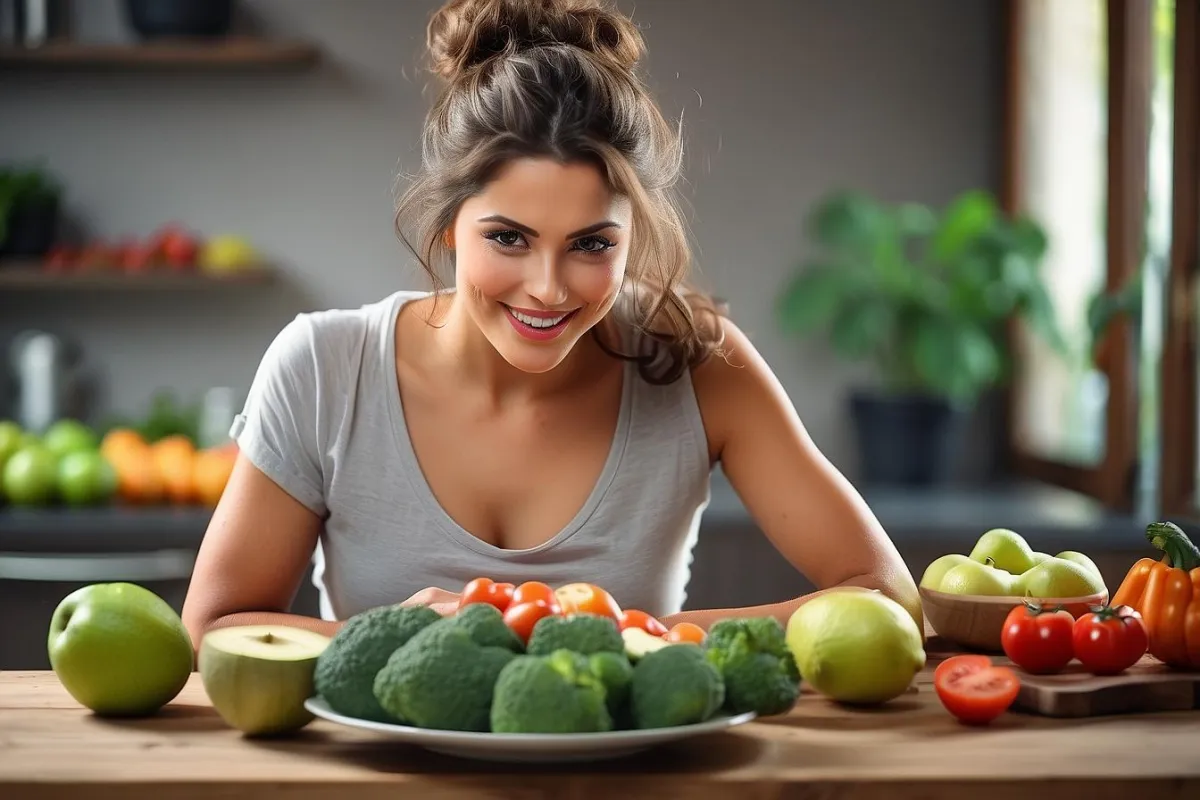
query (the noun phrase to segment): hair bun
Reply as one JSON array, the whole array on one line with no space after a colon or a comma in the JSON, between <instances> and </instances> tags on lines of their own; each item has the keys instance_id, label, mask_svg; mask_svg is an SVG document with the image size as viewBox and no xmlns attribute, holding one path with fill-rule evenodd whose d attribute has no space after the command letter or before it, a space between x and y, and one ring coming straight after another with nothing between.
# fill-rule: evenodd
<instances>
[{"instance_id":1,"label":"hair bun","mask_svg":"<svg viewBox=\"0 0 1200 800\"><path fill-rule=\"evenodd\" d=\"M630 19L618 11L608 8L599 0L450 0L433 15L428 27L427 40L433 70L451 82L466 71L502 54L513 54L532 47L560 44L578 47L622 69L632 69L642 57L644 45L641 35Z\"/></svg>"}]
</instances>

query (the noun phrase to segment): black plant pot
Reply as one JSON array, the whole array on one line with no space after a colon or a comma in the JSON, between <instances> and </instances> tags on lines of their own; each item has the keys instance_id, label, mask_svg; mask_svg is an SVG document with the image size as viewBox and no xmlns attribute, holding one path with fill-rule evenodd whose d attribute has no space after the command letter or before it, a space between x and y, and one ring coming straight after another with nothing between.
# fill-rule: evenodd
<instances>
[{"instance_id":1,"label":"black plant pot","mask_svg":"<svg viewBox=\"0 0 1200 800\"><path fill-rule=\"evenodd\" d=\"M231 28L233 12L233 0L125 0L125 9L130 26L143 38L174 37L221 37L227 35Z\"/></svg>"},{"instance_id":2,"label":"black plant pot","mask_svg":"<svg viewBox=\"0 0 1200 800\"><path fill-rule=\"evenodd\" d=\"M857 435L862 479L866 485L920 487L945 483L953 473L967 416L964 411L940 397L917 395L896 396L856 391L850 397L852 416Z\"/></svg>"},{"instance_id":3,"label":"black plant pot","mask_svg":"<svg viewBox=\"0 0 1200 800\"><path fill-rule=\"evenodd\" d=\"M24 257L41 257L49 251L56 239L59 214L59 205L56 198L48 198L40 200L24 202L13 207L9 213L7 237L0 249L5 256Z\"/></svg>"}]
</instances>

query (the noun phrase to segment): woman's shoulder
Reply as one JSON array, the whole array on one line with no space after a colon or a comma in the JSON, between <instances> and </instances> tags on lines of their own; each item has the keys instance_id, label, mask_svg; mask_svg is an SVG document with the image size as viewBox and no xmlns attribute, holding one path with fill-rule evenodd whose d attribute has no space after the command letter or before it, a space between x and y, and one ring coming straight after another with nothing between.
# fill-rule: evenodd
<instances>
[{"instance_id":1,"label":"woman's shoulder","mask_svg":"<svg viewBox=\"0 0 1200 800\"><path fill-rule=\"evenodd\" d=\"M268 349L267 355L282 358L286 360L309 359L340 361L361 348L369 341L384 335L392 326L398 309L407 302L423 297L428 293L417 291L399 291L381 299L355 307L341 307L299 312L278 332Z\"/></svg>"}]
</instances>

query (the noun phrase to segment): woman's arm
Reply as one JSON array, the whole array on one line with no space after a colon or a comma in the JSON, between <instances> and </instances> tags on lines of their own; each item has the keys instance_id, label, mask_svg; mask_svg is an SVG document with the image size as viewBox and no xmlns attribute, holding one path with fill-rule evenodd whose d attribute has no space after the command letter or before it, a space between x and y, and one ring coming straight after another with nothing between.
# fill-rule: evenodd
<instances>
[{"instance_id":1,"label":"woman's arm","mask_svg":"<svg viewBox=\"0 0 1200 800\"><path fill-rule=\"evenodd\" d=\"M197 558L182 614L197 651L204 633L218 627L255 624L290 625L332 636L343 624L287 613L317 543L322 520L256 468L244 454L240 454L224 493L212 517Z\"/></svg>"},{"instance_id":2,"label":"woman's arm","mask_svg":"<svg viewBox=\"0 0 1200 800\"><path fill-rule=\"evenodd\" d=\"M723 470L757 524L782 555L822 591L851 587L879 590L905 608L923 631L921 602L913 577L890 539L859 494L813 443L783 388L746 336L731 323L725 322L727 357L715 357L694 371L693 381L714 460L720 459ZM774 604L744 608L687 611L663 621L690 621L704 627L725 616L772 615L785 624L792 611L819 592Z\"/></svg>"}]
</instances>

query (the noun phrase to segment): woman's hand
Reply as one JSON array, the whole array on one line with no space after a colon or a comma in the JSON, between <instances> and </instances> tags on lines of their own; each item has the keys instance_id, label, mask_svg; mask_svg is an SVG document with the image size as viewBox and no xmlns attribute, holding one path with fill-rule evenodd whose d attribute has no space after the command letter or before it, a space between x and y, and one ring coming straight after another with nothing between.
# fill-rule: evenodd
<instances>
[{"instance_id":1,"label":"woman's hand","mask_svg":"<svg viewBox=\"0 0 1200 800\"><path fill-rule=\"evenodd\" d=\"M461 598L460 594L448 591L435 587L430 587L418 591L399 605L404 606L411 606L424 605L428 606L442 616L451 616L456 613Z\"/></svg>"}]
</instances>

